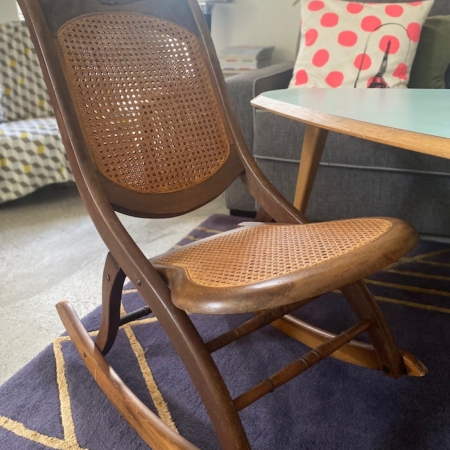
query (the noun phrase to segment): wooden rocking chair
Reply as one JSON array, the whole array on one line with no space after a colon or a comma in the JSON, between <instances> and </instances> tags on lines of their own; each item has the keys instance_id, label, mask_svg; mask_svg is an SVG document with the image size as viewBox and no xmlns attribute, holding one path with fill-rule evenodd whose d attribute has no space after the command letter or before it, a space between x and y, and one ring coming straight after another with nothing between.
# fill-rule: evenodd
<instances>
[{"instance_id":1,"label":"wooden rocking chair","mask_svg":"<svg viewBox=\"0 0 450 450\"><path fill-rule=\"evenodd\" d=\"M109 250L104 269L101 328L94 344L68 302L59 303L57 309L79 353L99 385L128 422L151 448L196 448L191 443L167 427L121 381L104 357L112 346L120 325L153 312L182 360L197 389L224 449L250 449L238 412L328 356L378 370L392 377L426 374L424 366L411 355L399 350L379 309L361 278L389 265L410 250L417 241L417 233L403 221L387 218L364 218L312 224L273 188L251 157L234 118L212 41L196 0L19 0L38 54L68 156L83 202ZM260 206L259 226L245 226L167 253L148 261L121 223L115 212L150 218L178 216L191 211L216 198L239 177ZM270 323L315 349L233 400L210 354ZM323 294L339 288L360 320L356 325L337 336L293 318L289 313ZM255 313L254 317L235 329L204 343L189 317L190 312L205 314ZM121 291L127 275L149 306L120 318ZM366 331L373 345L352 340Z\"/></svg>"}]
</instances>

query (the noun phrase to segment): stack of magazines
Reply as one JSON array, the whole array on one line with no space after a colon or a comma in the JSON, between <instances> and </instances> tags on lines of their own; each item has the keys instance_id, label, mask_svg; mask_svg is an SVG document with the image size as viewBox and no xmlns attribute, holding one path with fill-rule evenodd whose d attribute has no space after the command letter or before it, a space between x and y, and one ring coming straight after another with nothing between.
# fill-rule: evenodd
<instances>
[{"instance_id":1,"label":"stack of magazines","mask_svg":"<svg viewBox=\"0 0 450 450\"><path fill-rule=\"evenodd\" d=\"M240 73L246 71L262 68L270 65L273 51L275 47L271 46L264 47L262 46L236 46L232 47L223 48L219 54L219 60L223 73L228 75Z\"/></svg>"}]
</instances>

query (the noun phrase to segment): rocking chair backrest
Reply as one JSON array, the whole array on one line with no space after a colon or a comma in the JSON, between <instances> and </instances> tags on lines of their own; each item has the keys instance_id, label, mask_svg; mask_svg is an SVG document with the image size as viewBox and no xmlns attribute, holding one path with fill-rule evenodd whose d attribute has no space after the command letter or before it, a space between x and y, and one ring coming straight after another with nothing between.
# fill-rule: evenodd
<instances>
[{"instance_id":1,"label":"rocking chair backrest","mask_svg":"<svg viewBox=\"0 0 450 450\"><path fill-rule=\"evenodd\" d=\"M32 13L34 23L27 23L36 31L35 44L48 69L48 85L73 171L78 184L88 184L96 177L105 191L108 201L119 211L141 216L167 216L180 214L201 206L220 194L243 170L235 145L236 138L229 121L230 109L225 100L225 87L209 34L196 0L22 0L25 17ZM36 17L42 17L42 23L36 23Z\"/></svg>"}]
</instances>

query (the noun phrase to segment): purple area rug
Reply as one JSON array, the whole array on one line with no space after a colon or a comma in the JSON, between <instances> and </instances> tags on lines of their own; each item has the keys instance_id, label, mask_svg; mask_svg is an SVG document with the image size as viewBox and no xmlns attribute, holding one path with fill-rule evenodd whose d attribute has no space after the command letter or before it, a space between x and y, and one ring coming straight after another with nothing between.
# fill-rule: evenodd
<instances>
[{"instance_id":1,"label":"purple area rug","mask_svg":"<svg viewBox=\"0 0 450 450\"><path fill-rule=\"evenodd\" d=\"M367 280L391 326L399 346L415 354L430 369L427 377L393 380L377 372L328 359L243 411L241 416L253 448L270 450L317 449L441 450L450 448L450 276L450 246L423 240L414 251L393 268L376 274ZM69 340L62 336L0 388L0 450L50 449L135 450L148 448L121 417L96 385ZM181 434L202 449L215 449L219 446L199 398L181 363L155 319L147 318L124 327L108 358L117 372L139 397L157 413L175 426ZM268 327L214 354L233 397L305 352L305 346ZM353 323L354 319L340 294L331 293L302 309L301 317L324 328L339 331ZM216 214L196 228L180 245L231 228L244 219ZM207 317L195 315L193 319L205 340L243 321L243 316ZM124 307L128 312L143 303L131 285L124 289ZM96 310L83 320L88 330L97 330L101 311Z\"/></svg>"}]
</instances>

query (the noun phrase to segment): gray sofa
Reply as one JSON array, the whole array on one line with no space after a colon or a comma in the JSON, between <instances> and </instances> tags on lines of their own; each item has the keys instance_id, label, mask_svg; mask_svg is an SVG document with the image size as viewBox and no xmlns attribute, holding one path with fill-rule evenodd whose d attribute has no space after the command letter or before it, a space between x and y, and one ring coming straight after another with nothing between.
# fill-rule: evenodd
<instances>
[{"instance_id":1,"label":"gray sofa","mask_svg":"<svg viewBox=\"0 0 450 450\"><path fill-rule=\"evenodd\" d=\"M421 233L444 236L450 236L450 160L419 154L330 132L306 214L311 220L320 221L362 216L392 216L401 218L409 222ZM274 185L292 202L305 126L300 123L252 108L249 101L263 91L286 88L291 78L293 65L286 63L272 66L245 74L231 77L226 80L232 103L247 143L259 165ZM255 205L238 180L225 194L227 207L234 213L250 212L255 211ZM446 0L436 0L429 16L450 15L450 2ZM450 68L445 74L445 87L450 89Z\"/></svg>"}]
</instances>

